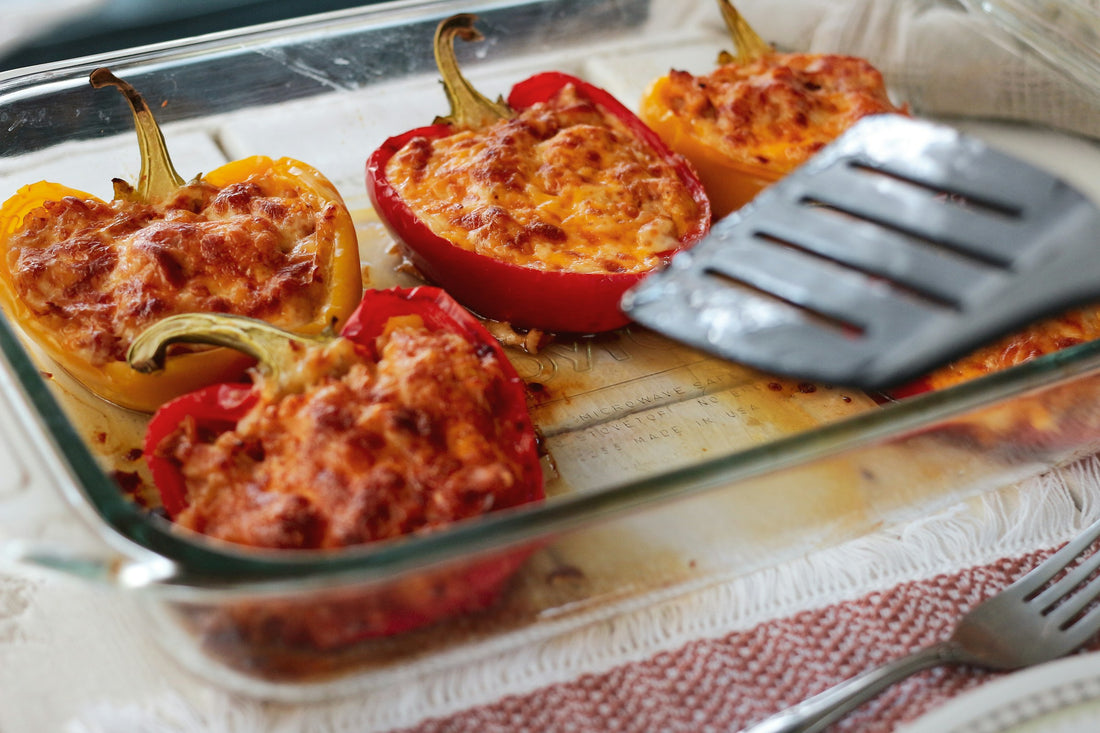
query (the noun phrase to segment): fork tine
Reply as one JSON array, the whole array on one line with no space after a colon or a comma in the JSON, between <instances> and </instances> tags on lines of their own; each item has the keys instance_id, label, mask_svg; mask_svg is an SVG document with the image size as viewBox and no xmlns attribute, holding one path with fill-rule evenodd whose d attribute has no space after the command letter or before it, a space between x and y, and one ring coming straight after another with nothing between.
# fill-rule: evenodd
<instances>
[{"instance_id":1,"label":"fork tine","mask_svg":"<svg viewBox=\"0 0 1100 733\"><path fill-rule=\"evenodd\" d=\"M1100 519L1029 573L1015 583L1012 587L1017 592L1028 595L1036 591L1052 579L1100 537Z\"/></svg>"},{"instance_id":2,"label":"fork tine","mask_svg":"<svg viewBox=\"0 0 1100 733\"><path fill-rule=\"evenodd\" d=\"M1065 628L1061 637L1063 643L1068 645L1071 650L1086 644L1100 629L1100 605L1089 610ZM1100 597L1100 577L1090 582L1074 599L1073 604L1077 609L1072 613L1066 613L1066 620L1051 618L1059 621L1059 625L1073 619L1076 614ZM1061 616L1063 609L1059 608L1052 617Z\"/></svg>"},{"instance_id":3,"label":"fork tine","mask_svg":"<svg viewBox=\"0 0 1100 733\"><path fill-rule=\"evenodd\" d=\"M1031 600L1043 613L1047 613L1049 608L1053 607L1063 598L1069 598L1075 588L1086 581L1100 566L1100 552L1097 552L1075 567L1051 586L1045 589Z\"/></svg>"},{"instance_id":4,"label":"fork tine","mask_svg":"<svg viewBox=\"0 0 1100 733\"><path fill-rule=\"evenodd\" d=\"M1072 574L1078 576L1073 582L1067 582L1063 588L1064 592L1061 596L1049 598L1049 604L1038 606L1047 618L1049 623L1054 624L1061 628L1070 626L1076 617L1089 607L1100 595L1100 585L1095 578L1075 593L1076 586L1085 580L1100 566L1100 553L1091 557L1089 562L1078 567ZM1064 602L1057 604L1059 598L1064 598ZM1071 580L1068 574L1065 580ZM1061 582L1055 587L1062 586ZM1083 572L1077 574L1078 569ZM1053 608L1048 611L1048 606Z\"/></svg>"}]
</instances>

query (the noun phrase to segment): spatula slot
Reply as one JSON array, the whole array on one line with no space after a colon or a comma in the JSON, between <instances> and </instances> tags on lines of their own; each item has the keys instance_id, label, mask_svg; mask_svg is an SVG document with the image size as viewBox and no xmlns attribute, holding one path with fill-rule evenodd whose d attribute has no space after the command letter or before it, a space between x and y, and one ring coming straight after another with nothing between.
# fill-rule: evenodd
<instances>
[{"instance_id":1,"label":"spatula slot","mask_svg":"<svg viewBox=\"0 0 1100 733\"><path fill-rule=\"evenodd\" d=\"M756 308L771 308L785 311L784 321L798 320L814 327L834 332L850 338L858 338L865 334L866 328L865 324L837 317L785 298L774 292L763 289L746 280L720 270L707 268L703 273L711 285L716 284L734 292L737 300L743 303L748 299L754 299L758 301ZM720 300L711 294L712 299Z\"/></svg>"},{"instance_id":2,"label":"spatula slot","mask_svg":"<svg viewBox=\"0 0 1100 733\"><path fill-rule=\"evenodd\" d=\"M1020 218L1024 212L1022 208L1007 201L998 201L969 192L927 182L893 169L873 165L863 160L849 160L848 165L849 169L873 176L879 176L903 183L931 194L933 200L961 208L992 215L1015 219Z\"/></svg>"},{"instance_id":3,"label":"spatula slot","mask_svg":"<svg viewBox=\"0 0 1100 733\"><path fill-rule=\"evenodd\" d=\"M964 246L949 238L933 238L920 231L901 226L897 221L876 217L864 211L856 211L823 197L806 195L798 200L798 205L822 213L844 217L853 224L861 223L870 224L904 237L917 245L935 249L942 254L956 259L962 264L1003 271L1011 268L1014 260L1008 253L1003 253ZM946 200L940 199L934 203L947 204Z\"/></svg>"},{"instance_id":4,"label":"spatula slot","mask_svg":"<svg viewBox=\"0 0 1100 733\"><path fill-rule=\"evenodd\" d=\"M931 306L958 311L964 306L960 299L954 298L942 291L935 291L922 287L914 279L904 280L896 278L883 268L864 265L853 260L842 260L829 255L793 239L781 237L766 230L757 230L751 235L753 239L766 243L770 246L790 252L798 256L811 257L829 267L839 268L836 272L845 271L857 273L868 278L868 285L888 288L899 297L907 297L924 303Z\"/></svg>"}]
</instances>

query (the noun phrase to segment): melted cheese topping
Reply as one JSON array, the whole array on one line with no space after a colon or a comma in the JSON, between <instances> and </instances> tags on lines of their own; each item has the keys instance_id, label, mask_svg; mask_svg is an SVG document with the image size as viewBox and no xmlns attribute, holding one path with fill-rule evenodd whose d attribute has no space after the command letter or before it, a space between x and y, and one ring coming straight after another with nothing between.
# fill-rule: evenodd
<instances>
[{"instance_id":1,"label":"melted cheese topping","mask_svg":"<svg viewBox=\"0 0 1100 733\"><path fill-rule=\"evenodd\" d=\"M698 206L673 166L658 156L615 117L578 95L570 84L547 103L539 103L485 130L459 132L439 139L413 138L390 160L385 174L415 214L440 236L465 249L515 265L545 270L590 273L644 272L660 264L659 255L677 248L698 217Z\"/></svg>"},{"instance_id":2,"label":"melted cheese topping","mask_svg":"<svg viewBox=\"0 0 1100 733\"><path fill-rule=\"evenodd\" d=\"M959 419L942 430L955 441L964 440L979 450L1010 451L1015 459L1032 449L1054 448L1059 451L1077 447L1096 438L1098 427L1091 401L1083 398L1084 388L1078 379L1032 395L1018 397L1008 402ZM919 389L943 389L1008 368L1056 351L1100 338L1100 308L1094 306L1075 310L1036 322L980 348L956 361L932 372L914 385Z\"/></svg>"},{"instance_id":3,"label":"melted cheese topping","mask_svg":"<svg viewBox=\"0 0 1100 733\"><path fill-rule=\"evenodd\" d=\"M455 333L427 331L421 324L405 322L391 330L375 364L328 350L313 350L309 367L318 377L303 393L263 398L237 426L208 443L191 422L163 441L158 452L180 462L188 489L188 506L177 518L178 524L227 541L273 548L331 548L383 539L473 516L529 499L513 444L514 426L505 423L499 396L505 378L495 354L478 350Z\"/></svg>"},{"instance_id":4,"label":"melted cheese topping","mask_svg":"<svg viewBox=\"0 0 1100 733\"><path fill-rule=\"evenodd\" d=\"M1082 343L1100 338L1100 308L1074 309L1058 316L1039 321L976 350L956 361L931 373L925 380L931 389L941 389L1019 364L1034 358Z\"/></svg>"},{"instance_id":5,"label":"melted cheese topping","mask_svg":"<svg viewBox=\"0 0 1100 733\"><path fill-rule=\"evenodd\" d=\"M25 218L23 231L12 238L7 256L17 295L38 317L45 320L66 347L96 365L123 359L132 339L155 320L182 312L229 312L260 318L289 329L311 322L326 295L325 263L332 257L328 244L337 210L333 203L320 210L292 190L265 191L265 180L247 180L221 189L199 182L186 185L175 199L159 207L118 201L104 202L69 197L46 203Z\"/></svg>"},{"instance_id":6,"label":"melted cheese topping","mask_svg":"<svg viewBox=\"0 0 1100 733\"><path fill-rule=\"evenodd\" d=\"M807 54L770 54L747 65L725 64L708 75L696 77L685 71L671 71L664 101L667 107L693 130L693 135L733 160L786 173L799 165L865 115L901 111L888 98L881 74L865 60L846 56Z\"/></svg>"}]
</instances>

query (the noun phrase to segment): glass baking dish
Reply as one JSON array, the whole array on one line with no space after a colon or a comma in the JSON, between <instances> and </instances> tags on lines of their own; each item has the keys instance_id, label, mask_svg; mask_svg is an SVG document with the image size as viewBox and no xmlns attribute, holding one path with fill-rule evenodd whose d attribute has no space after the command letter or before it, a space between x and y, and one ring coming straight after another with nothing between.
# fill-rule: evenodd
<instances>
[{"instance_id":1,"label":"glass baking dish","mask_svg":"<svg viewBox=\"0 0 1100 733\"><path fill-rule=\"evenodd\" d=\"M317 699L390 684L422 669L454 665L631 612L1019 480L1100 449L1100 343L1085 344L949 390L894 402L851 390L778 378L711 358L633 326L594 338L559 339L534 354L509 346L509 356L530 387L532 413L544 442L548 500L429 533L332 553L253 551L180 531L132 499L145 490L137 451L146 417L96 400L38 353L14 323L0 318L0 463L11 468L0 482L0 557L49 568L134 595L146 607L150 633L189 668L232 689L278 700ZM414 283L369 206L363 182L364 158L384 139L446 112L429 45L436 23L455 12L475 12L487 41L458 47L466 75L490 97L535 72L553 68L588 78L633 105L649 80L673 67L706 70L727 44L711 0L664 4L640 0L509 0L505 2L398 2L0 75L0 187L5 198L23 184L46 178L108 198L111 177L136 179L137 158L130 112L116 96L91 89L86 77L105 65L145 94L162 125L175 163L185 175L253 154L294 157L316 166L337 184L356 220L366 281L374 287ZM418 630L348 641L348 628L455 602L486 567L520 567L502 592Z\"/></svg>"}]
</instances>

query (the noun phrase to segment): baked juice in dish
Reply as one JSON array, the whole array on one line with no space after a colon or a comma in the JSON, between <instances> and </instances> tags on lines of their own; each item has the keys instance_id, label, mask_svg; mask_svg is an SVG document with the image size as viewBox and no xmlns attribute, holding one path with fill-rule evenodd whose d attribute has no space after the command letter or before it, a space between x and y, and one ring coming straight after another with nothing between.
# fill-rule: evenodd
<instances>
[{"instance_id":1,"label":"baked juice in dish","mask_svg":"<svg viewBox=\"0 0 1100 733\"><path fill-rule=\"evenodd\" d=\"M536 435L527 410L525 387L496 341L473 316L437 288L367 290L361 305L337 337L300 337L247 318L188 313L159 321L135 340L130 361L145 369L163 366L166 345L182 340L236 346L258 359L254 382L212 385L164 404L150 421L143 450L167 514L181 528L238 545L275 550L336 550L438 529L452 523L544 498ZM277 625L299 629L286 641L326 647L405 630L488 604L529 552L521 549L469 566L459 577L440 576L441 587L422 588L423 598L408 597L389 613L352 603L333 618L332 609L300 608ZM250 613L236 619L249 625Z\"/></svg>"},{"instance_id":2,"label":"baked juice in dish","mask_svg":"<svg viewBox=\"0 0 1100 733\"><path fill-rule=\"evenodd\" d=\"M160 132L146 103L130 85L101 69L91 74L92 85L120 88L133 109L143 164L136 188L116 178L113 199L107 202L57 183L41 182L22 187L0 210L0 305L54 361L97 395L122 406L148 412L166 400L205 384L239 376L250 361L238 352L224 349L193 351L173 362L163 375L149 376L132 371L125 362L126 351L134 336L154 321L175 313L199 311L236 313L266 320L300 333L317 333L347 318L359 301L363 286L355 229L339 193L321 173L300 161L257 156L232 162L186 182L174 170Z\"/></svg>"},{"instance_id":3,"label":"baked juice in dish","mask_svg":"<svg viewBox=\"0 0 1100 733\"><path fill-rule=\"evenodd\" d=\"M718 0L736 46L736 56L723 52L719 57L719 67L701 77L675 69L652 82L640 101L639 116L674 150L692 162L705 188L717 219L744 205L764 188L795 168L864 116L882 113L904 113L906 109L895 106L887 95L882 75L864 59L836 54L778 53L761 39L727 0Z\"/></svg>"},{"instance_id":4,"label":"baked juice in dish","mask_svg":"<svg viewBox=\"0 0 1100 733\"><path fill-rule=\"evenodd\" d=\"M491 101L471 88L456 67L453 45L455 37L480 40L471 15L458 15L441 22L435 36L436 56L452 110L450 117L388 139L367 161L367 187L376 211L417 269L479 315L521 328L586 333L610 330L628 322L617 306L620 296L633 283L668 260L672 253L696 242L710 229L710 205L689 163L669 149L639 119L606 92L575 77L554 72L536 75L512 87L507 101Z\"/></svg>"}]
</instances>

